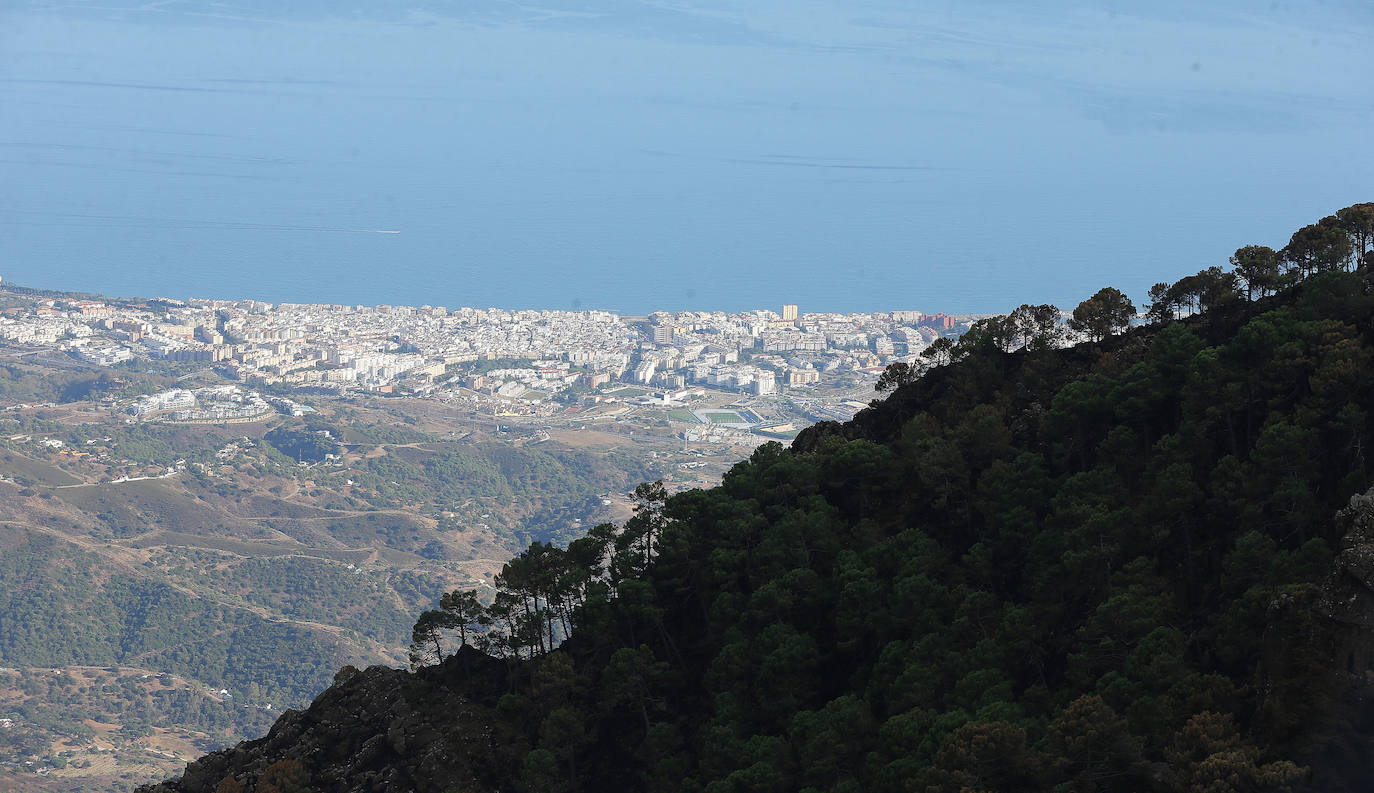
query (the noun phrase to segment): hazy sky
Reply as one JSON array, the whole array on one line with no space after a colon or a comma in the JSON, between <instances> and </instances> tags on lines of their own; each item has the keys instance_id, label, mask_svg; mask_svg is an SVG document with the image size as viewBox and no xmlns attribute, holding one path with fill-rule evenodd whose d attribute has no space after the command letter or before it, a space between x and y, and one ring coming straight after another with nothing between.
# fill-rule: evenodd
<instances>
[{"instance_id":1,"label":"hazy sky","mask_svg":"<svg viewBox=\"0 0 1374 793\"><path fill-rule=\"evenodd\" d=\"M1353 201L1374 200L1374 2L1182 3L779 2L647 2L591 0L538 3L148 2L0 3L0 276L26 284L127 294L250 296L273 300L622 309L745 308L797 301L806 309L996 311L1027 301L1071 304L1109 283L1143 301L1147 287L1222 261L1242 243L1281 245L1292 230Z\"/></svg>"}]
</instances>

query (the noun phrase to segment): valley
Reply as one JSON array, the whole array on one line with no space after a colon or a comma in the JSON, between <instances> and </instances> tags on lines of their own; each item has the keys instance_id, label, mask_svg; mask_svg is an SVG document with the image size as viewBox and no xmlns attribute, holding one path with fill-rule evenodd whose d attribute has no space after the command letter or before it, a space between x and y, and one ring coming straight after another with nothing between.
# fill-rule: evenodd
<instances>
[{"instance_id":1,"label":"valley","mask_svg":"<svg viewBox=\"0 0 1374 793\"><path fill-rule=\"evenodd\" d=\"M495 421L426 400L399 398L316 399L306 418L273 413L257 421L174 423L130 421L122 409L135 395L182 382L214 383L214 373L118 372L8 350L0 353L0 373L9 392L0 391L0 786L14 790L117 791L165 777L206 751L263 734L284 708L305 706L344 664L405 666L411 624L444 590L487 586L506 560L531 540L565 541L598 522L624 520L630 513L629 491L639 482L661 478L675 490L712 485L743 452L735 444L683 443L662 426L559 427L511 417Z\"/></svg>"}]
</instances>

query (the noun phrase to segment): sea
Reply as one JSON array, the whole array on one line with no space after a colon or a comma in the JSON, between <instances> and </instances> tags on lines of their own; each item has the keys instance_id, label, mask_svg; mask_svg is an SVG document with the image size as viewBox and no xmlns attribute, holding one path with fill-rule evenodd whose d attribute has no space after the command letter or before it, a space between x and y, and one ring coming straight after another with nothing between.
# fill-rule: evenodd
<instances>
[{"instance_id":1,"label":"sea","mask_svg":"<svg viewBox=\"0 0 1374 793\"><path fill-rule=\"evenodd\" d=\"M987 0L418 0L291 0L0 0L0 277L11 283L128 296L243 298L291 302L617 310L741 310L799 304L802 311L1002 312L1027 301L1071 307L1102 286L1116 286L1143 304L1148 286L1222 263L1241 244L1283 245L1292 231L1350 203L1374 199L1374 4L1367 0L991 2Z\"/></svg>"}]
</instances>

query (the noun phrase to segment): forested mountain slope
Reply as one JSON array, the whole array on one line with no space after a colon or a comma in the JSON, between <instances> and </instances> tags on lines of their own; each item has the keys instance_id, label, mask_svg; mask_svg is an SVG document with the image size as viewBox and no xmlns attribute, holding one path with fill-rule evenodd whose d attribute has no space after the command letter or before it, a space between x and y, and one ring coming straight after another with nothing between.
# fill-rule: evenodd
<instances>
[{"instance_id":1,"label":"forested mountain slope","mask_svg":"<svg viewBox=\"0 0 1374 793\"><path fill-rule=\"evenodd\" d=\"M473 628L496 661L468 648L414 675L392 670L345 671L308 711L284 716L267 739L206 757L159 791L413 790L650 791L1157 791L1363 790L1373 769L1369 671L1374 668L1374 511L1368 498L1374 442L1374 292L1367 267L1347 271L1369 242L1327 264L1309 257L1298 282L1267 298L1213 297L1208 311L1179 320L1161 309L1154 324L1063 350L973 344L844 425L818 425L787 449L771 443L729 472L721 486L662 499L649 487L640 513L622 529L602 527L563 550L535 544L503 573L506 601L415 633L438 653ZM551 651L567 620L574 634ZM507 631L483 633L492 618Z\"/></svg>"}]
</instances>

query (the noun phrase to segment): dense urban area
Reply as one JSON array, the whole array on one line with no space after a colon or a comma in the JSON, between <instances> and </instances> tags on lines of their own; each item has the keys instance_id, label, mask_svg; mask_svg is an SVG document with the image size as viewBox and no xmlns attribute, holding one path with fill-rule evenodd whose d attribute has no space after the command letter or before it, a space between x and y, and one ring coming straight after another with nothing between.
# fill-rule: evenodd
<instances>
[{"instance_id":1,"label":"dense urban area","mask_svg":"<svg viewBox=\"0 0 1374 793\"><path fill-rule=\"evenodd\" d=\"M846 420L867 403L872 384L890 363L913 360L941 335L956 335L978 318L905 310L857 314L801 313L797 305L739 313L701 311L624 316L607 312L266 303L253 300L97 299L11 288L0 324L0 339L14 349L59 352L94 366L133 369L149 361L183 365L185 372L212 370L225 384L196 390L180 388L149 394L121 408L138 421L249 421L274 411L301 416L310 398L363 394L416 396L495 418L532 418L576 425L656 408L684 426L678 434L685 439L749 443L749 435L784 439L815 420ZM720 394L734 395L730 410L716 404Z\"/></svg>"}]
</instances>

